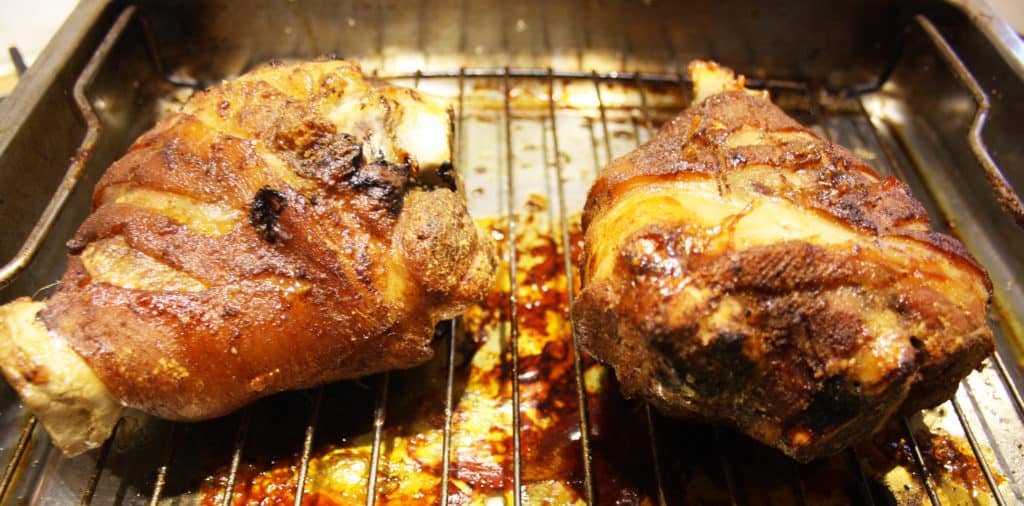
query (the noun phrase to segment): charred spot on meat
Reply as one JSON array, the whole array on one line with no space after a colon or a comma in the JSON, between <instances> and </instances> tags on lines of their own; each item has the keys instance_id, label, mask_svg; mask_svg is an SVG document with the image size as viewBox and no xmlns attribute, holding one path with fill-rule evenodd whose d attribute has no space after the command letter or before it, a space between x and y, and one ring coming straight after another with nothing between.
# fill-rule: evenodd
<instances>
[{"instance_id":1,"label":"charred spot on meat","mask_svg":"<svg viewBox=\"0 0 1024 506\"><path fill-rule=\"evenodd\" d=\"M280 192L269 187L265 186L257 192L252 201L249 213L249 221L259 235L266 241L272 244L289 240L291 235L282 228L279 222L280 216L288 206L285 196Z\"/></svg>"},{"instance_id":2,"label":"charred spot on meat","mask_svg":"<svg viewBox=\"0 0 1024 506\"><path fill-rule=\"evenodd\" d=\"M454 167L450 162L444 162L438 169L437 173L443 186L453 191L457 189L457 184Z\"/></svg>"},{"instance_id":3,"label":"charred spot on meat","mask_svg":"<svg viewBox=\"0 0 1024 506\"><path fill-rule=\"evenodd\" d=\"M358 191L364 192L386 209L390 217L396 217L402 210L405 195L409 182L409 164L394 164L384 160L378 160L365 166L354 174L349 181L352 188Z\"/></svg>"}]
</instances>

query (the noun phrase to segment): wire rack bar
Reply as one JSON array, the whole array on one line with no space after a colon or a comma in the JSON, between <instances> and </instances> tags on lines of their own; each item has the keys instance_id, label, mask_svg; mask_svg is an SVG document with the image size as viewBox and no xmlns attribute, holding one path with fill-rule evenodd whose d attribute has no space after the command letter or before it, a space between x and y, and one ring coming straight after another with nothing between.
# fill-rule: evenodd
<instances>
[{"instance_id":1,"label":"wire rack bar","mask_svg":"<svg viewBox=\"0 0 1024 506\"><path fill-rule=\"evenodd\" d=\"M449 499L449 477L451 461L451 443L452 419L454 408L453 392L454 394L455 356L457 333L457 320L453 319L450 324L448 344L447 371L445 390L444 424L442 450L442 468L440 498L441 506L447 506ZM457 78L458 92L458 100L456 114L456 167L460 170L464 170L463 144L462 137L464 126L465 92L465 76L461 69Z\"/></svg>"},{"instance_id":2,"label":"wire rack bar","mask_svg":"<svg viewBox=\"0 0 1024 506\"><path fill-rule=\"evenodd\" d=\"M309 465L315 436L315 429L318 422L323 395L324 387L319 387L313 392L312 405L309 421L306 426L304 434L302 451L300 459L299 473L297 478L295 494L294 506L302 506Z\"/></svg>"},{"instance_id":3,"label":"wire rack bar","mask_svg":"<svg viewBox=\"0 0 1024 506\"><path fill-rule=\"evenodd\" d=\"M442 453L441 496L441 506L448 506L449 494L448 490L449 484L452 420L454 408L453 397L454 372L456 341L457 320L451 320L449 332L447 362L447 373L445 397L444 422Z\"/></svg>"},{"instance_id":4,"label":"wire rack bar","mask_svg":"<svg viewBox=\"0 0 1024 506\"><path fill-rule=\"evenodd\" d=\"M11 456L0 479L0 500L5 498L10 486L17 471L20 467L20 462L26 453L34 431L38 423L34 416L30 416L21 431Z\"/></svg>"},{"instance_id":5,"label":"wire rack bar","mask_svg":"<svg viewBox=\"0 0 1024 506\"><path fill-rule=\"evenodd\" d=\"M550 73L554 79L580 80L596 78L601 81L635 82L638 75L642 81L652 84L675 84L679 82L680 74L629 71L617 72L606 72L574 70L554 70ZM463 68L459 70L426 70L418 71L421 77L429 79L446 78L458 78L460 73L466 78L489 78L502 79L506 74L513 79L548 79L548 68L509 68ZM759 88L805 90L807 86L803 82L788 80L747 78L745 82L748 87ZM377 76L382 79L406 79L414 77L417 72L382 72ZM689 83L689 78L683 74L682 80Z\"/></svg>"},{"instance_id":6,"label":"wire rack bar","mask_svg":"<svg viewBox=\"0 0 1024 506\"><path fill-rule=\"evenodd\" d=\"M101 475L106 463L110 451L119 429L123 425L124 417L118 420L113 430L111 435L102 446L98 456L92 473L83 491L80 503L83 506L91 504L93 498Z\"/></svg>"},{"instance_id":7,"label":"wire rack bar","mask_svg":"<svg viewBox=\"0 0 1024 506\"><path fill-rule=\"evenodd\" d=\"M514 183L514 156L512 148L510 80L510 74L507 68L503 78L505 153L507 184L508 225L507 238L509 250L509 262L510 292L509 298L510 312L510 348L512 364L513 438L513 490L514 506L522 506L521 473L521 439L519 361L518 340L519 336L518 319L516 225L517 225Z\"/></svg>"},{"instance_id":8,"label":"wire rack bar","mask_svg":"<svg viewBox=\"0 0 1024 506\"><path fill-rule=\"evenodd\" d=\"M252 417L252 406L244 408L242 413L239 425L236 431L228 477L224 489L224 494L221 502L222 506L232 506L235 485L242 455L248 438L248 432Z\"/></svg>"},{"instance_id":9,"label":"wire rack bar","mask_svg":"<svg viewBox=\"0 0 1024 506\"><path fill-rule=\"evenodd\" d=\"M951 400L954 410L959 421L964 430L970 446L995 500L997 506L1005 506L1007 503L1003 497L997 482L988 462L983 453L979 442L971 425L968 421L960 404L955 396Z\"/></svg>"},{"instance_id":10,"label":"wire rack bar","mask_svg":"<svg viewBox=\"0 0 1024 506\"><path fill-rule=\"evenodd\" d=\"M148 504L150 506L158 506L164 489L166 485L167 477L170 467L174 457L174 453L177 443L178 423L171 423L166 440L162 462L156 471L153 488Z\"/></svg>"},{"instance_id":11,"label":"wire rack bar","mask_svg":"<svg viewBox=\"0 0 1024 506\"><path fill-rule=\"evenodd\" d=\"M609 132L606 108L601 89L601 85L602 79L597 72L592 72L590 76L593 82L598 103L606 157L605 163L610 163L612 160L611 138Z\"/></svg>"},{"instance_id":12,"label":"wire rack bar","mask_svg":"<svg viewBox=\"0 0 1024 506\"><path fill-rule=\"evenodd\" d=\"M911 444L912 454L919 470L922 474L923 481L930 500L933 506L941 506L941 502L938 496L934 483L934 479L925 461L914 433L906 417L902 417L901 424L906 436Z\"/></svg>"},{"instance_id":13,"label":"wire rack bar","mask_svg":"<svg viewBox=\"0 0 1024 506\"><path fill-rule=\"evenodd\" d=\"M380 385L376 392L373 425L373 437L366 491L366 506L374 506L376 501L376 487L379 471L380 452L384 426L386 417L390 374L386 372L380 375Z\"/></svg>"},{"instance_id":14,"label":"wire rack bar","mask_svg":"<svg viewBox=\"0 0 1024 506\"><path fill-rule=\"evenodd\" d=\"M572 314L574 307L574 289L575 285L572 255L572 248L568 222L569 214L567 210L563 176L563 171L557 125L553 71L548 68L548 114L551 125L556 176L556 187L559 203L559 213L561 225L561 240L566 279L569 312ZM574 371L576 384L582 461L584 470L584 494L589 505L597 504L593 480L590 432L590 415L584 376L582 350L574 324L570 321Z\"/></svg>"}]
</instances>

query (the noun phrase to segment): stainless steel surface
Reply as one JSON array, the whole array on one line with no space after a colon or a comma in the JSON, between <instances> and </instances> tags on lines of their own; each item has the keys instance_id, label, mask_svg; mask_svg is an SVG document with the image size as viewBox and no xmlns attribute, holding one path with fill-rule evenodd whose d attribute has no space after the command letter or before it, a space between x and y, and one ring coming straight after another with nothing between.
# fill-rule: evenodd
<instances>
[{"instance_id":1,"label":"stainless steel surface","mask_svg":"<svg viewBox=\"0 0 1024 506\"><path fill-rule=\"evenodd\" d=\"M268 58L335 54L356 59L381 77L429 82L458 103L458 161L463 172L483 163L496 171L477 177L490 197L469 197L475 212L508 217L507 237L516 239L522 202L533 187L557 204L551 224L570 263L568 218L582 206L582 194L599 168L650 136L656 124L647 90L658 85L686 86L679 74L690 57L714 58L752 76L751 84L806 105L804 120L823 135L850 147L883 173L899 175L921 197L939 229L958 235L991 273L995 286L993 318L999 349L983 370L966 380L953 404L901 421L928 499L937 505L944 491L915 434L921 424L967 438L998 504L1024 501L1023 481L1021 375L1024 260L1024 236L998 202L1019 213L1024 154L1014 127L1024 109L1024 67L1020 40L1007 38L1008 27L974 2L924 2L907 11L895 2L780 3L769 9L738 1L692 6L624 2L473 3L467 0L422 0L418 3L378 2L190 2L140 1L135 8L121 3L84 2L13 95L0 106L0 224L9 232L0 245L0 261L8 261L0 301L32 293L61 274L64 242L88 210L92 182L157 115L169 95L237 74ZM231 447L221 462L229 469L220 500L227 505L247 455L256 408L246 408L241 416L182 429L132 413L102 451L71 460L58 455L8 389L0 398L0 457L8 463L0 480L0 498L11 503L38 501L143 504L187 499L200 483L189 469L201 442L222 433ZM672 472L680 454L665 437L678 427L643 408L654 484L648 499L667 505L680 496ZM601 504L587 398L579 345L570 330L579 414L583 501ZM516 290L511 290L508 342L512 359L513 503L528 502L523 490ZM318 388L308 410L297 413L295 453L300 455L295 504L301 504L311 457L324 431L316 430L331 396ZM753 463L734 457L739 443L731 433L715 431L725 497L734 504L760 503L745 480ZM388 374L374 390L375 405L347 416L372 418L372 450L366 476L366 504L376 503L388 407ZM440 503L448 505L451 461L457 323L451 323L444 355L445 389ZM496 81L501 93L490 142L473 132L471 145L462 144L473 99ZM553 143L554 160L545 162L556 183L547 187L522 170L528 126ZM526 87L547 92L540 121L527 120L511 94ZM852 449L846 456L863 504L879 502L858 457ZM93 107L103 131L66 119L77 110L59 96L75 82L85 119ZM805 505L815 501L799 467L786 464L791 501ZM96 154L63 171L80 138L95 131ZM659 114L685 106L686 90L674 103L657 103ZM510 248L510 279L515 286L517 252ZM584 83L591 91L570 96L563 90ZM632 133L620 139L621 122L631 124ZM81 183L61 177L81 170ZM20 167L39 167L28 178ZM136 455L135 470L123 467ZM287 397L262 403L289 403ZM565 151L578 160L563 161Z\"/></svg>"},{"instance_id":2,"label":"stainless steel surface","mask_svg":"<svg viewBox=\"0 0 1024 506\"><path fill-rule=\"evenodd\" d=\"M453 0L406 3L389 0L381 2L300 2L289 4L267 1L239 3L228 1L186 2L147 2L158 34L157 44L169 68L187 67L188 74L204 80L216 79L270 58L329 53L359 58L382 71L453 70L461 66L480 68L524 67L541 69L617 71L641 69L663 73L675 71L690 58L713 53L754 77L811 78L840 85L871 78L897 41L898 3L885 1L816 3L785 1L763 8L738 0L693 3L647 2L639 9L632 1L595 1L496 3ZM204 55L191 54L179 42L184 33L206 50ZM732 23L727 35L717 24L727 18ZM177 14L182 8L196 11L187 17ZM799 27L799 30L782 30L780 26Z\"/></svg>"},{"instance_id":3,"label":"stainless steel surface","mask_svg":"<svg viewBox=\"0 0 1024 506\"><path fill-rule=\"evenodd\" d=\"M77 108L69 107L68 93L79 79L81 72L102 38L106 36L111 27L111 11L102 7L102 2L83 2L35 63L20 79L14 91L0 105L0 116L3 120L3 127L0 131L0 188L4 188L4 198L0 205L0 223L10 239L0 240L0 263L6 264L12 260L50 199L68 165L67 161L74 153L86 130ZM31 174L39 186L49 183L49 187L32 190L17 190L18 186L32 180L24 170L18 172L17 167L30 162L38 168ZM30 120L41 107L51 113L46 125Z\"/></svg>"},{"instance_id":4,"label":"stainless steel surface","mask_svg":"<svg viewBox=\"0 0 1024 506\"><path fill-rule=\"evenodd\" d=\"M939 50L944 59L964 87L968 89L976 102L977 110L971 122L967 140L972 152L984 170L1001 205L1017 219L1018 223L1024 225L1024 204L994 162L982 138L982 134L991 106L989 99L970 72L931 22L923 16L918 15L915 20Z\"/></svg>"},{"instance_id":5,"label":"stainless steel surface","mask_svg":"<svg viewBox=\"0 0 1024 506\"><path fill-rule=\"evenodd\" d=\"M0 268L0 287L4 286L27 265L42 243L78 181L82 171L92 154L102 129L98 118L90 101L86 96L86 89L92 85L98 71L121 36L135 12L135 7L128 7L121 13L110 29L75 83L72 93L76 105L86 126L86 132L73 157L67 171L39 219L33 227L13 258Z\"/></svg>"}]
</instances>

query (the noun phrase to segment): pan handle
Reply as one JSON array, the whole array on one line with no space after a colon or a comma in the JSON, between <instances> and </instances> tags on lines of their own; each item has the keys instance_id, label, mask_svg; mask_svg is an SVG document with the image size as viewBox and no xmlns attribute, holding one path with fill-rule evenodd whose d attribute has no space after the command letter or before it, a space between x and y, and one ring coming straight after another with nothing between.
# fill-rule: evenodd
<instances>
[{"instance_id":1,"label":"pan handle","mask_svg":"<svg viewBox=\"0 0 1024 506\"><path fill-rule=\"evenodd\" d=\"M986 177L1000 205L1011 214L1019 225L1024 227L1024 202L1006 178L992 157L982 137L982 131L986 123L991 105L989 97L953 49L930 20L922 15L916 15L915 20L936 47L949 68L960 82L971 94L976 102L977 108L967 135L967 140L971 151L983 169Z\"/></svg>"},{"instance_id":2,"label":"pan handle","mask_svg":"<svg viewBox=\"0 0 1024 506\"><path fill-rule=\"evenodd\" d=\"M85 93L92 84L98 71L136 12L136 6L128 6L119 15L77 79L73 88L73 97L87 128L85 135L72 159L64 176L40 217L15 256L0 269L0 288L4 287L19 273L27 267L49 232L80 178L84 168L91 157L102 130L99 120Z\"/></svg>"}]
</instances>

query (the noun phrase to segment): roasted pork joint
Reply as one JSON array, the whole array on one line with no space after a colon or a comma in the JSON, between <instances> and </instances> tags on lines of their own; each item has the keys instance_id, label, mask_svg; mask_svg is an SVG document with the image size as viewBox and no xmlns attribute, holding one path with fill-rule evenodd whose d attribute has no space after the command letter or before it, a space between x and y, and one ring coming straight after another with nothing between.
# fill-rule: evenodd
<instances>
[{"instance_id":1,"label":"roasted pork joint","mask_svg":"<svg viewBox=\"0 0 1024 506\"><path fill-rule=\"evenodd\" d=\"M69 243L68 268L56 293L45 303L19 298L0 309L0 368L59 446L70 455L98 445L109 435L124 405L173 420L198 420L222 415L264 395L420 364L430 357L433 330L438 321L455 316L489 292L496 269L493 244L468 215L452 164L452 122L449 108L438 100L409 89L367 82L356 64L338 60L268 65L197 95L139 139L104 175L95 188L93 211Z\"/></svg>"},{"instance_id":2,"label":"roasted pork joint","mask_svg":"<svg viewBox=\"0 0 1024 506\"><path fill-rule=\"evenodd\" d=\"M695 62L690 65L696 101L639 149L609 164L591 189L584 213L585 242L582 289L572 314L583 343L598 359L612 366L626 394L645 398L667 415L727 424L804 462L837 452L873 433L893 414L931 407L951 397L960 381L993 350L992 335L985 318L991 285L986 273L957 240L931 230L923 207L899 180L881 177L847 150L820 138L773 106L766 93L744 89L743 79L712 63Z\"/></svg>"}]
</instances>

